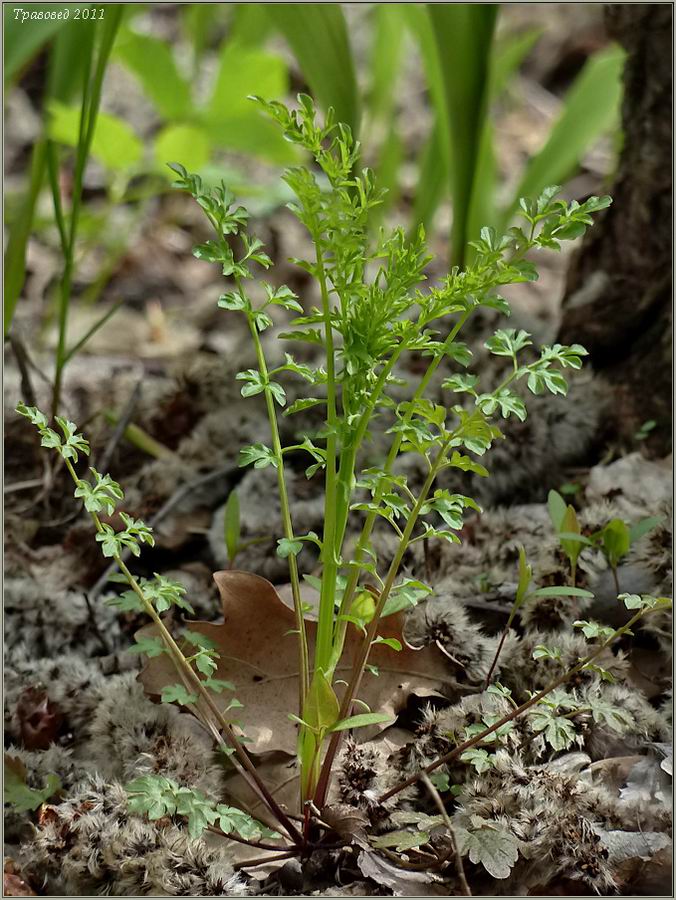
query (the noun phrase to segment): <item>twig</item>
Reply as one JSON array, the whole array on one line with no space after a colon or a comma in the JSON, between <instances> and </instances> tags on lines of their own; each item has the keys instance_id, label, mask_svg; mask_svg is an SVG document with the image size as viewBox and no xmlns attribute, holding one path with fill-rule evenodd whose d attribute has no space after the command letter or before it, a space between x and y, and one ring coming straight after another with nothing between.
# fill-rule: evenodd
<instances>
[{"instance_id":1,"label":"twig","mask_svg":"<svg viewBox=\"0 0 676 900\"><path fill-rule=\"evenodd\" d=\"M98 467L103 474L108 471L113 454L122 437L140 399L142 387L142 379L139 379L132 392L127 403L124 408L98 463Z\"/></svg>"},{"instance_id":2,"label":"twig","mask_svg":"<svg viewBox=\"0 0 676 900\"><path fill-rule=\"evenodd\" d=\"M14 493L43 485L44 481L44 478L35 478L4 485L3 490L4 494Z\"/></svg>"},{"instance_id":3,"label":"twig","mask_svg":"<svg viewBox=\"0 0 676 900\"><path fill-rule=\"evenodd\" d=\"M235 841L235 842L259 849L270 850L276 852L287 852L295 848L288 845L280 847L274 845L247 839L231 833L226 833L210 824L207 828L208 831L222 838Z\"/></svg>"},{"instance_id":4,"label":"twig","mask_svg":"<svg viewBox=\"0 0 676 900\"><path fill-rule=\"evenodd\" d=\"M11 346L18 366L21 379L21 390L26 403L31 406L36 406L36 399L29 371L29 359L27 351L24 344L21 340L14 332L9 333L9 341Z\"/></svg>"},{"instance_id":5,"label":"twig","mask_svg":"<svg viewBox=\"0 0 676 900\"><path fill-rule=\"evenodd\" d=\"M473 896L467 881L461 856L458 847L453 826L440 795L438 791L427 774L423 773L422 780L432 797L447 828L455 859L456 865L456 869L462 892L464 896Z\"/></svg>"},{"instance_id":6,"label":"twig","mask_svg":"<svg viewBox=\"0 0 676 900\"><path fill-rule=\"evenodd\" d=\"M262 857L254 859L240 861L233 864L233 869L238 870L244 868L250 868L263 865L280 860L293 857L298 855L302 852L301 847L297 849L293 850L271 856Z\"/></svg>"},{"instance_id":7,"label":"twig","mask_svg":"<svg viewBox=\"0 0 676 900\"><path fill-rule=\"evenodd\" d=\"M179 488L173 494L149 521L149 526L154 529L187 495L208 483L230 474L234 468L230 465L213 470L186 483ZM117 563L112 563L103 573L88 593L91 601L97 600L105 588L111 575L117 570ZM131 553L128 548L121 555L121 559L125 562L130 559Z\"/></svg>"},{"instance_id":8,"label":"twig","mask_svg":"<svg viewBox=\"0 0 676 900\"><path fill-rule=\"evenodd\" d=\"M440 767L453 761L467 750L477 745L504 725L513 720L539 702L551 692L582 670L599 656L619 637L629 631L634 624L650 611L641 609L623 626L617 630L592 653L583 659L576 665L559 676L542 690L533 696L527 701L507 714L480 733L458 745L452 750L437 759L379 796L377 802L383 802L420 780L424 774L428 774Z\"/></svg>"}]
</instances>

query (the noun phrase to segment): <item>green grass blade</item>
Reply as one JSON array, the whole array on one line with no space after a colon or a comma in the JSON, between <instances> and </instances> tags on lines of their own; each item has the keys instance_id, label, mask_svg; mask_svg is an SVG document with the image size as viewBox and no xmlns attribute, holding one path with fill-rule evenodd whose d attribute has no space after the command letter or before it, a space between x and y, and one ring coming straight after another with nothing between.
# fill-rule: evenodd
<instances>
[{"instance_id":1,"label":"green grass blade","mask_svg":"<svg viewBox=\"0 0 676 900\"><path fill-rule=\"evenodd\" d=\"M494 133L492 117L488 114L485 118L480 142L472 197L467 227L467 239L471 241L479 237L482 226L494 226L499 215L496 205L498 182L498 175L494 149ZM532 29L500 42L496 42L490 61L489 84L489 103L494 103L506 89L510 81L541 34L540 30Z\"/></svg>"},{"instance_id":2,"label":"green grass blade","mask_svg":"<svg viewBox=\"0 0 676 900\"><path fill-rule=\"evenodd\" d=\"M364 105L364 123L362 131L366 133L363 140L367 145L378 144L378 156L373 163L378 182L386 192L383 203L374 210L372 226L377 224L397 199L399 192L399 176L404 150L396 123L396 93L401 71L401 58L404 47L405 29L400 6L375 5L373 11L373 38L369 56L369 84Z\"/></svg>"},{"instance_id":3,"label":"green grass blade","mask_svg":"<svg viewBox=\"0 0 676 900\"><path fill-rule=\"evenodd\" d=\"M268 4L266 8L275 26L284 36L293 52L313 94L325 110L331 105L335 110L337 120L348 124L356 135L358 130L360 113L359 97L354 63L344 16L340 4Z\"/></svg>"},{"instance_id":4,"label":"green grass blade","mask_svg":"<svg viewBox=\"0 0 676 900\"><path fill-rule=\"evenodd\" d=\"M621 82L625 56L624 50L614 46L597 53L589 59L568 92L560 115L553 127L544 146L528 163L514 197L502 216L502 227L506 226L518 205L519 198L526 196L537 196L546 185L563 183L572 173L585 153L603 133L611 129L618 120L622 90Z\"/></svg>"},{"instance_id":5,"label":"green grass blade","mask_svg":"<svg viewBox=\"0 0 676 900\"><path fill-rule=\"evenodd\" d=\"M21 13L28 12L63 13L66 6L62 4L38 4L28 4L23 8L14 4L3 4L4 36L4 81L5 85L12 81L49 40L68 23L66 19L45 19L30 21L22 21ZM72 16L75 7L69 7Z\"/></svg>"},{"instance_id":6,"label":"green grass blade","mask_svg":"<svg viewBox=\"0 0 676 900\"><path fill-rule=\"evenodd\" d=\"M36 201L42 187L46 170L46 143L44 138L35 143L32 153L28 186L20 203L15 217L8 225L9 235L4 260L4 334L8 333L25 280L25 264L26 250L32 227ZM75 22L71 20L57 30L49 56L45 105L52 99L66 100L71 94L81 77L85 55L82 50L94 25L93 19ZM7 27L5 33L5 49L9 44ZM13 8L5 7L5 16Z\"/></svg>"},{"instance_id":7,"label":"green grass blade","mask_svg":"<svg viewBox=\"0 0 676 900\"><path fill-rule=\"evenodd\" d=\"M427 141L420 158L418 182L414 199L413 222L413 227L422 224L428 230L441 200L447 192L449 155L443 151L443 140L440 127L437 123Z\"/></svg>"},{"instance_id":8,"label":"green grass blade","mask_svg":"<svg viewBox=\"0 0 676 900\"><path fill-rule=\"evenodd\" d=\"M30 181L15 218L11 225L4 260L4 330L5 336L10 327L19 298L24 284L26 264L26 250L32 227L35 206L44 178L46 159L45 140L40 140L33 148L31 159Z\"/></svg>"},{"instance_id":9,"label":"green grass blade","mask_svg":"<svg viewBox=\"0 0 676 900\"><path fill-rule=\"evenodd\" d=\"M380 117L387 118L393 110L395 98L395 92L401 68L401 60L404 32L401 9L395 5L375 4L373 11L373 27L374 35L370 55L370 81L365 105L367 108L369 120Z\"/></svg>"},{"instance_id":10,"label":"green grass blade","mask_svg":"<svg viewBox=\"0 0 676 900\"><path fill-rule=\"evenodd\" d=\"M433 28L443 81L447 125L452 148L453 164L449 171L453 213L453 223L451 243L451 258L454 264L462 264L467 240L467 229L477 169L477 163L488 104L490 60L493 36L498 7L493 4L429 4L427 8Z\"/></svg>"},{"instance_id":11,"label":"green grass blade","mask_svg":"<svg viewBox=\"0 0 676 900\"><path fill-rule=\"evenodd\" d=\"M108 309L66 353L63 362L64 367L78 352L80 352L91 338L98 332L123 304L125 300L118 300L115 304Z\"/></svg>"},{"instance_id":12,"label":"green grass blade","mask_svg":"<svg viewBox=\"0 0 676 900\"><path fill-rule=\"evenodd\" d=\"M79 220L84 174L92 143L99 109L104 76L124 9L122 3L114 6L109 5L104 8L107 16L96 24L100 26L100 37L94 62L93 45L97 33L92 34L92 43L85 51L88 55L83 86L79 135L73 182L70 218L68 225L68 251L65 255L64 270L61 285L58 312L59 327L52 406L53 415L58 413L63 372L66 362L67 352L66 347L68 318L74 265L74 256ZM94 63L92 75L90 66Z\"/></svg>"}]
</instances>

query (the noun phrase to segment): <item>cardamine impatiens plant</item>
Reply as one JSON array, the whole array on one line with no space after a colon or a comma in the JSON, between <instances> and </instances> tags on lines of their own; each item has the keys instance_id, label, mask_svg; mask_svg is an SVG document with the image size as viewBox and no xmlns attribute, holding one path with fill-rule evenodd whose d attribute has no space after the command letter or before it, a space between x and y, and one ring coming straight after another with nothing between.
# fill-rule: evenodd
<instances>
[{"instance_id":1,"label":"cardamine impatiens plant","mask_svg":"<svg viewBox=\"0 0 676 900\"><path fill-rule=\"evenodd\" d=\"M269 420L270 442L242 448L239 465L275 468L284 530L277 540L277 553L288 561L298 652L298 707L287 711L298 725L302 823L274 800L228 712L242 705L234 698L224 712L213 694L236 691L238 685L215 677L219 650L197 631L174 635L162 617L172 607L191 613L182 585L156 574L153 579L136 579L121 557L126 547L138 557L141 545L154 543L149 527L120 512L124 530L116 530L98 514L112 515L123 495L118 483L92 469L92 480L79 476L74 466L89 447L72 422L57 418L62 438L35 407L17 407L39 429L43 445L59 452L93 521L103 554L116 561L128 590L115 601L120 609L145 612L156 626L153 636L141 636L133 649L151 658L166 653L174 665L177 682L164 688L161 700L182 705L202 720L277 823L284 840L240 810L213 801L159 776L145 776L129 785L132 807L153 817L186 815L192 835L209 828L258 847L301 853L312 847L318 832L313 815L323 808L341 738L352 730L390 720L390 715L365 708L359 693L374 645L386 641L392 654L401 649L396 640L378 637L380 620L424 600L432 587L401 575L402 559L413 544L439 539L458 543L465 510L481 511L474 499L435 486L440 473L453 469L486 478L489 473L480 460L501 436L500 421L514 416L523 421L528 413L519 385L534 393L566 394L565 369L579 369L586 352L581 345L533 347L529 333L501 328L484 344L488 352L506 360L507 373L493 390L482 390L479 375L469 372L473 355L460 335L475 311L488 308L509 316L509 303L499 294L503 286L537 279L536 266L527 257L531 250L559 250L562 242L583 236L595 213L611 204L609 196L565 203L555 186L520 204L520 223L501 235L486 227L472 244L472 261L465 269L454 268L437 284L425 287L425 272L430 260L422 227L408 238L401 227L373 237L368 218L383 196L369 170L358 168L360 149L347 126L335 122L331 110L321 125L309 96L300 95L297 109L252 98L278 123L287 139L311 157L316 165L291 167L282 176L297 198L289 207L309 233L314 256L293 261L316 281L320 304L308 309L286 285L268 283L260 276L273 265L260 240L248 231L248 214L223 184L210 188L179 164L171 164L178 178L174 186L193 195L214 231L213 237L195 248L195 257L219 265L228 284L217 305L245 318L257 365L237 375L243 397L261 397ZM631 596L624 601L635 613L626 627L593 631L590 653L525 702L468 737L450 753L387 792L388 797L456 757L466 753L587 666L646 612L671 601ZM286 483L287 454L308 454L307 476L324 473L323 534L296 530ZM279 309L296 316L279 340L310 345L322 358L316 367L299 362L287 351L283 365L269 365L262 338ZM309 543L319 548L321 567L316 638L311 656L298 557ZM291 416L314 406L324 422L314 437L285 447L281 442L278 415ZM389 439L389 450L378 465L363 468L361 450L378 428ZM389 567L381 567L372 536L379 525L394 531L397 544ZM458 370L442 381L449 402L438 404L427 395L436 370L447 362ZM426 473L421 488L413 490L398 463L402 457L419 457ZM306 382L307 395L289 405L279 375L290 372ZM346 680L337 685L336 672L347 651L348 628L359 635ZM426 360L425 372L414 384L401 380L407 358L413 354ZM538 592L529 590L530 572L522 556L517 603ZM361 516L361 530L353 552L346 551L347 521ZM565 596L591 596L573 584L542 590ZM541 648L540 658L555 656L555 649ZM246 709L237 711L246 731Z\"/></svg>"}]
</instances>

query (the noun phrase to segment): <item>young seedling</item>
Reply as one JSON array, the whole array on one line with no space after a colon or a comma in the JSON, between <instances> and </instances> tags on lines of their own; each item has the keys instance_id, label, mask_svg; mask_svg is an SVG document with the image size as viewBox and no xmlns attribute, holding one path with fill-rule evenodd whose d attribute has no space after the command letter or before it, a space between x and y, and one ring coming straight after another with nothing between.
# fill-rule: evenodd
<instances>
[{"instance_id":1,"label":"young seedling","mask_svg":"<svg viewBox=\"0 0 676 900\"><path fill-rule=\"evenodd\" d=\"M593 545L591 539L583 535L580 526L575 509L571 504L567 504L558 492L551 490L548 496L548 507L551 520L558 537L561 547L570 564L570 571L571 585L575 587L578 559L584 547Z\"/></svg>"},{"instance_id":2,"label":"young seedling","mask_svg":"<svg viewBox=\"0 0 676 900\"><path fill-rule=\"evenodd\" d=\"M575 585L578 558L584 547L598 547L605 557L612 574L617 594L620 592L617 570L620 563L632 546L662 521L657 517L646 517L632 526L615 517L600 529L589 536L583 535L574 507L566 504L562 496L552 489L548 496L548 507L551 521L556 531L563 551L569 561L571 569L571 583Z\"/></svg>"},{"instance_id":3,"label":"young seedling","mask_svg":"<svg viewBox=\"0 0 676 900\"><path fill-rule=\"evenodd\" d=\"M617 570L619 565L634 544L659 524L661 520L657 517L647 517L631 526L619 518L615 518L609 521L603 528L591 535L591 542L601 549L611 571L617 595L621 592Z\"/></svg>"},{"instance_id":4,"label":"young seedling","mask_svg":"<svg viewBox=\"0 0 676 900\"><path fill-rule=\"evenodd\" d=\"M532 578L532 568L527 562L524 547L519 547L519 575L515 599L506 624L497 647L495 655L485 681L485 688L488 689L502 649L507 636L517 613L527 601L539 598L556 597L569 597L593 599L593 592L572 586L547 587L529 590Z\"/></svg>"}]
</instances>

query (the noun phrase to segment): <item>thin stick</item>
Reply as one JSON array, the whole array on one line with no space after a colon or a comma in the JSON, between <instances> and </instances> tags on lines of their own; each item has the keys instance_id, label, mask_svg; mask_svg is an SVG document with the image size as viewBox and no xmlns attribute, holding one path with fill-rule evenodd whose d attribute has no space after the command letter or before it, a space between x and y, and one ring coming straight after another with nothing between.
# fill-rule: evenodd
<instances>
[{"instance_id":1,"label":"thin stick","mask_svg":"<svg viewBox=\"0 0 676 900\"><path fill-rule=\"evenodd\" d=\"M453 826L440 795L438 791L427 774L425 772L421 778L432 797L443 819L447 829L455 858L457 875L460 882L462 892L464 896L473 896L467 881L461 856L458 847Z\"/></svg>"},{"instance_id":2,"label":"thin stick","mask_svg":"<svg viewBox=\"0 0 676 900\"><path fill-rule=\"evenodd\" d=\"M238 870L244 868L250 868L263 865L280 860L293 857L299 855L301 852L300 848L288 851L274 855L237 862L233 864L233 869Z\"/></svg>"},{"instance_id":3,"label":"thin stick","mask_svg":"<svg viewBox=\"0 0 676 900\"><path fill-rule=\"evenodd\" d=\"M274 845L247 839L229 832L225 832L220 829L210 825L206 827L208 831L222 838L235 841L235 842L256 848L278 852L287 852L293 848L288 845L282 847L278 847Z\"/></svg>"},{"instance_id":4,"label":"thin stick","mask_svg":"<svg viewBox=\"0 0 676 900\"><path fill-rule=\"evenodd\" d=\"M108 472L113 454L123 435L129 423L141 396L142 384L142 379L139 379L134 388L119 418L112 434L98 462L98 468L103 472Z\"/></svg>"},{"instance_id":5,"label":"thin stick","mask_svg":"<svg viewBox=\"0 0 676 900\"><path fill-rule=\"evenodd\" d=\"M36 406L36 399L29 371L29 362L28 355L24 343L13 330L9 335L9 341L11 346L18 366L21 379L21 389L26 403L31 406Z\"/></svg>"},{"instance_id":6,"label":"thin stick","mask_svg":"<svg viewBox=\"0 0 676 900\"><path fill-rule=\"evenodd\" d=\"M552 691L567 681L604 652L607 647L628 630L649 611L639 610L627 623L615 632L594 652L582 660L575 666L558 677L542 690L520 706L516 708L479 734L465 741L450 751L384 793L378 798L378 802L383 802L420 780L424 774L429 774L441 766L446 765L456 759L467 750L481 742L504 725L513 720L539 702Z\"/></svg>"}]
</instances>

